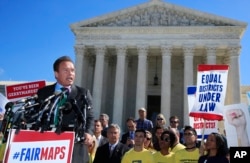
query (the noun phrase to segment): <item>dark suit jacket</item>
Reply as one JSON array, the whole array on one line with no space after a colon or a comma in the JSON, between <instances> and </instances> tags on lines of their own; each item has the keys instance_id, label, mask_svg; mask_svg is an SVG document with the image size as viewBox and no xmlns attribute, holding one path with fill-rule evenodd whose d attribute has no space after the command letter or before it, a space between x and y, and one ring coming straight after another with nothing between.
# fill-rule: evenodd
<instances>
[{"instance_id":1,"label":"dark suit jacket","mask_svg":"<svg viewBox=\"0 0 250 163\"><path fill-rule=\"evenodd\" d=\"M107 139L107 133L108 127L104 127L106 128L103 128L102 133L101 131L102 136L106 137Z\"/></svg>"},{"instance_id":2,"label":"dark suit jacket","mask_svg":"<svg viewBox=\"0 0 250 163\"><path fill-rule=\"evenodd\" d=\"M94 119L92 105L92 98L89 91L85 89L75 85L71 85L71 90L68 96L67 100L70 102L75 101L74 105L72 105L72 109L68 110L63 113L62 122L62 127L63 125L62 131L73 131L72 127L66 127L71 124L75 124L75 119L80 119L78 115L85 114L84 109L86 109L86 115L82 116L86 116L85 127L86 125L84 132L83 130L83 134L86 133L92 134L93 129ZM86 146L79 142L74 144L72 163L79 163L77 162L87 163L89 160L88 151ZM50 96L54 94L56 84L46 86L38 90L37 94L38 96L38 101L43 101ZM91 106L87 109L85 106L87 105ZM43 108L38 108L41 109Z\"/></svg>"},{"instance_id":3,"label":"dark suit jacket","mask_svg":"<svg viewBox=\"0 0 250 163\"><path fill-rule=\"evenodd\" d=\"M130 135L129 136L129 132L127 132L122 135L121 143L126 144L127 140Z\"/></svg>"},{"instance_id":4,"label":"dark suit jacket","mask_svg":"<svg viewBox=\"0 0 250 163\"><path fill-rule=\"evenodd\" d=\"M114 148L111 158L110 156L109 143L104 144L104 145L97 148L97 149L93 163L120 163L123 156L129 149L127 146L119 142L115 148Z\"/></svg>"},{"instance_id":5,"label":"dark suit jacket","mask_svg":"<svg viewBox=\"0 0 250 163\"><path fill-rule=\"evenodd\" d=\"M126 144L128 139L130 136L129 130L128 132L124 133L122 136L121 143ZM131 148L135 145L132 144L129 144L128 147Z\"/></svg>"},{"instance_id":6,"label":"dark suit jacket","mask_svg":"<svg viewBox=\"0 0 250 163\"><path fill-rule=\"evenodd\" d=\"M64 112L62 120L62 126L65 126L65 129L68 125L73 124L75 124L75 119L78 118L79 114L81 114L77 111L79 110L83 112L86 101L88 102L88 105L90 105L90 109L86 109L86 119L85 126L86 124L85 131L87 133L93 134L92 133L94 116L93 115L92 102L92 98L89 91L85 89L75 85L72 85L71 88L71 92L70 92L68 97L68 101L76 100L78 106L72 105L72 109L69 111ZM50 96L54 94L56 84L51 85L47 86L46 86L38 90L37 94L38 96L38 101L43 101Z\"/></svg>"}]
</instances>

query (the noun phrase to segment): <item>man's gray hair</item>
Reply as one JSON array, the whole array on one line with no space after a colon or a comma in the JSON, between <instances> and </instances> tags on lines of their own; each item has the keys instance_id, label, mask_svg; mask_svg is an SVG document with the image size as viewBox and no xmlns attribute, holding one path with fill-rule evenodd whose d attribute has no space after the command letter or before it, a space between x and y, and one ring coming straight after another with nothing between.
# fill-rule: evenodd
<instances>
[{"instance_id":1,"label":"man's gray hair","mask_svg":"<svg viewBox=\"0 0 250 163\"><path fill-rule=\"evenodd\" d=\"M120 134L121 129L120 131L120 128L118 124L116 124L113 123L109 125L108 129L109 131L112 127L113 128L117 129Z\"/></svg>"},{"instance_id":2,"label":"man's gray hair","mask_svg":"<svg viewBox=\"0 0 250 163\"><path fill-rule=\"evenodd\" d=\"M107 114L103 113L99 116L105 117L104 118L109 121L109 116Z\"/></svg>"}]
</instances>

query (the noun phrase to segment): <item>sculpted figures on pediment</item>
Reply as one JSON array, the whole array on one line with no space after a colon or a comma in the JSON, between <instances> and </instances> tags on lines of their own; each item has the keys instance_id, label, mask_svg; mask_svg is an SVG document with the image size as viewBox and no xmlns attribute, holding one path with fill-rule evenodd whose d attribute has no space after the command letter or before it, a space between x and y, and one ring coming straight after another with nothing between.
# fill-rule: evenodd
<instances>
[{"instance_id":1,"label":"sculpted figures on pediment","mask_svg":"<svg viewBox=\"0 0 250 163\"><path fill-rule=\"evenodd\" d=\"M230 24L225 24L213 21L214 20L207 19L197 16L185 13L177 12L177 11L158 6L154 6L156 7L152 7L144 9L137 9L139 10L133 12L129 12L123 15L120 15L104 19L94 23L86 25L89 26L140 26L190 26L207 25L211 26L224 25L228 25Z\"/></svg>"}]
</instances>

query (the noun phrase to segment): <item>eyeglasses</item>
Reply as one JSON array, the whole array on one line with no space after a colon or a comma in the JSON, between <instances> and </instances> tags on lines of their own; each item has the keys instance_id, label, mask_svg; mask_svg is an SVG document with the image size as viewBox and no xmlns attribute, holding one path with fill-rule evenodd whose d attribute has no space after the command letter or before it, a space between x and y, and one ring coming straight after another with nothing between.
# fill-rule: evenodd
<instances>
[{"instance_id":1,"label":"eyeglasses","mask_svg":"<svg viewBox=\"0 0 250 163\"><path fill-rule=\"evenodd\" d=\"M192 133L184 133L184 136L191 136L195 134Z\"/></svg>"},{"instance_id":2,"label":"eyeglasses","mask_svg":"<svg viewBox=\"0 0 250 163\"><path fill-rule=\"evenodd\" d=\"M161 140L166 142L170 142L170 139L168 138L161 138Z\"/></svg>"},{"instance_id":3,"label":"eyeglasses","mask_svg":"<svg viewBox=\"0 0 250 163\"><path fill-rule=\"evenodd\" d=\"M164 120L161 118L157 118L157 120Z\"/></svg>"},{"instance_id":4,"label":"eyeglasses","mask_svg":"<svg viewBox=\"0 0 250 163\"><path fill-rule=\"evenodd\" d=\"M169 121L172 123L180 123L177 121Z\"/></svg>"}]
</instances>

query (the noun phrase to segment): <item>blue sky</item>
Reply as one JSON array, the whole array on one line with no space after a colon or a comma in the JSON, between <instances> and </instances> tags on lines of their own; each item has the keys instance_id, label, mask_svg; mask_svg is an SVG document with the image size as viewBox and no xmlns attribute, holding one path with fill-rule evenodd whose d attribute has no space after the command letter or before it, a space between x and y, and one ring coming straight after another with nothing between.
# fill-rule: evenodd
<instances>
[{"instance_id":1,"label":"blue sky","mask_svg":"<svg viewBox=\"0 0 250 163\"><path fill-rule=\"evenodd\" d=\"M75 42L75 37L70 29L69 25L76 22L102 15L150 1L148 0L0 0L0 68L0 81L34 81L38 80L55 81L53 74L52 65L55 59L63 55L70 55L74 61L75 57L73 46ZM250 24L250 15L248 11L250 4L250 0L163 0L166 2L197 10L245 22ZM241 85L250 85L250 77L249 73L250 67L249 60L250 62L250 32L248 26L241 41L242 46L240 60Z\"/></svg>"}]
</instances>

